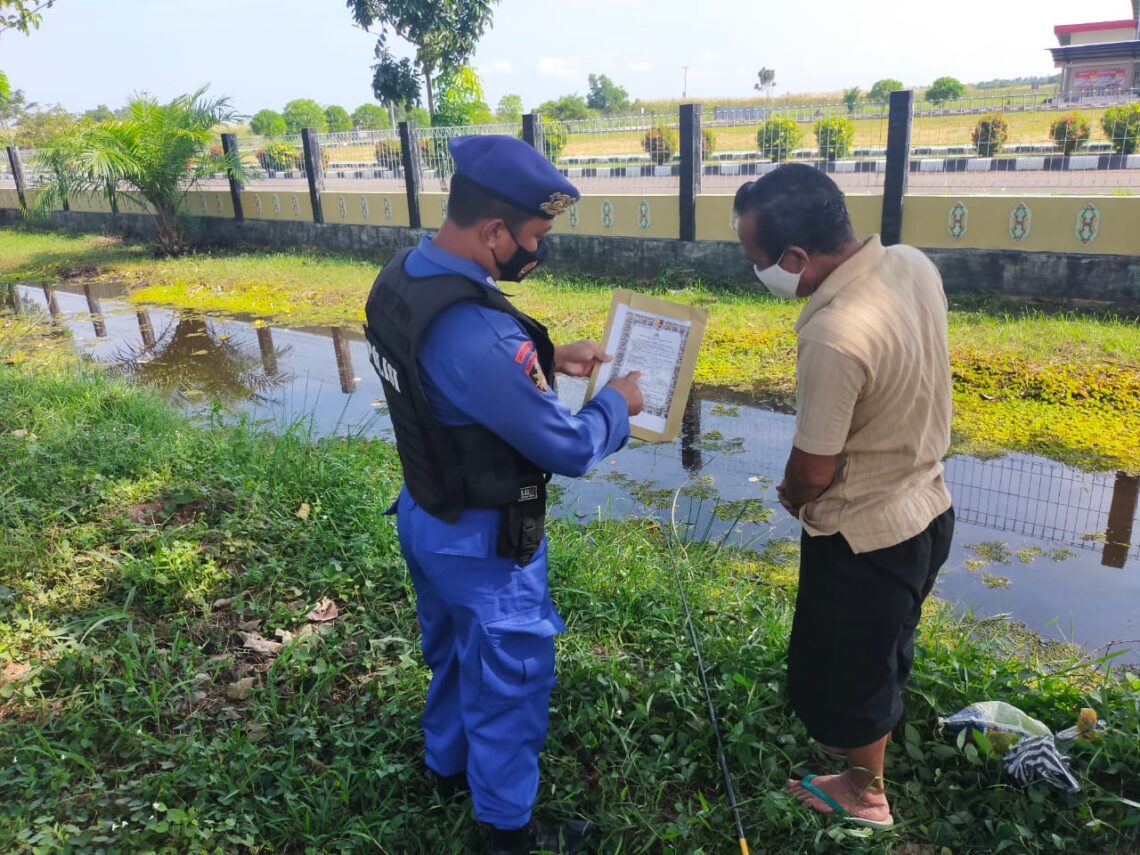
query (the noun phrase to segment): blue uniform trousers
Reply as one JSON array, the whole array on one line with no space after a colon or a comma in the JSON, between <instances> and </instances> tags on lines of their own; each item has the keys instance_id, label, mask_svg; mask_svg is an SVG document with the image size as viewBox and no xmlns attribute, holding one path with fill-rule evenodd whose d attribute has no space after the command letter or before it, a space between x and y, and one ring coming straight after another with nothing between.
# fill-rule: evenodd
<instances>
[{"instance_id":1,"label":"blue uniform trousers","mask_svg":"<svg viewBox=\"0 0 1140 855\"><path fill-rule=\"evenodd\" d=\"M397 508L400 542L417 594L417 610L422 632L422 651L432 676L422 717L426 764L442 776L467 771L476 819L500 828L518 828L528 823L538 787L538 757L546 736L550 693L554 683L554 636L566 628L551 602L547 580L547 549L545 540L529 564L521 566L496 554L499 519L498 510L467 510L455 524L447 524L422 510L404 489Z\"/></svg>"}]
</instances>

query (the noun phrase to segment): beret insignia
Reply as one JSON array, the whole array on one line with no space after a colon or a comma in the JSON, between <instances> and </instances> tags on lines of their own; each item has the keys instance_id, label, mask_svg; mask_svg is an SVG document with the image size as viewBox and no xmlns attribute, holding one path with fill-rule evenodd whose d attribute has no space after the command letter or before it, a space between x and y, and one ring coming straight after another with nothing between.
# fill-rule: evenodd
<instances>
[{"instance_id":1,"label":"beret insignia","mask_svg":"<svg viewBox=\"0 0 1140 855\"><path fill-rule=\"evenodd\" d=\"M540 204L540 209L545 213L552 216L556 216L561 214L576 201L570 195L560 192L556 192L550 195L548 200Z\"/></svg>"}]
</instances>

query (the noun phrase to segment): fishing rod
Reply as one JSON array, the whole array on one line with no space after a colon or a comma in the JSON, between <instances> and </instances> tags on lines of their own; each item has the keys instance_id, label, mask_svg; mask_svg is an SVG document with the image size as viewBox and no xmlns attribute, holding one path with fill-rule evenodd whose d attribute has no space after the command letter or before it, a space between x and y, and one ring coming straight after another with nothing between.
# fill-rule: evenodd
<instances>
[{"instance_id":1,"label":"fishing rod","mask_svg":"<svg viewBox=\"0 0 1140 855\"><path fill-rule=\"evenodd\" d=\"M724 781L727 799L734 818L741 855L749 855L749 849L730 771L724 749L722 733L708 681L699 640L685 592L674 544L679 544L684 552L684 542L678 534L676 512L683 485L674 494L670 515L672 536L667 537L670 559L684 612L691 642L696 658L709 716L715 738L718 761ZM728 537L728 533L717 545L713 554L715 558ZM743 510L729 529L729 534L733 531L743 515ZM705 532L706 537L712 528L711 517Z\"/></svg>"}]
</instances>

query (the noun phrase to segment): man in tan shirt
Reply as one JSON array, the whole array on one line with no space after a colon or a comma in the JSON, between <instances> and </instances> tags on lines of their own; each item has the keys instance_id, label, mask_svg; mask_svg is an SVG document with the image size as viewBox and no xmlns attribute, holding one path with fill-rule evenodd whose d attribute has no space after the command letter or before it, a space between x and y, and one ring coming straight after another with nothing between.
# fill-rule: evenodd
<instances>
[{"instance_id":1,"label":"man in tan shirt","mask_svg":"<svg viewBox=\"0 0 1140 855\"><path fill-rule=\"evenodd\" d=\"M847 768L841 775L807 776L788 785L797 798L819 812L845 815L860 824L883 829L894 824L882 779L887 742L903 711L902 693L913 663L915 631L924 602L949 551L955 520L940 464L950 440L951 395L947 337L947 305L937 268L918 250L902 245L883 247L877 235L862 243L854 236L841 191L825 173L806 165L786 165L740 188L735 198L738 237L761 282L776 296L809 298L797 322L797 419L793 446L779 492L782 505L802 521L800 577L788 657L788 691L794 709L811 736L830 751L847 755Z\"/></svg>"}]
</instances>

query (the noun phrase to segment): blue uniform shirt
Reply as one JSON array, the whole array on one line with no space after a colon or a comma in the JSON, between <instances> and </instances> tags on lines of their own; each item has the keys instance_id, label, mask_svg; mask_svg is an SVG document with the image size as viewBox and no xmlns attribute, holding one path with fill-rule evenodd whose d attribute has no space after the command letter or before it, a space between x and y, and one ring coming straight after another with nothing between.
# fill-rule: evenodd
<instances>
[{"instance_id":1,"label":"blue uniform shirt","mask_svg":"<svg viewBox=\"0 0 1140 855\"><path fill-rule=\"evenodd\" d=\"M586 472L603 457L623 447L629 439L628 407L620 393L606 387L574 415L550 388L541 389L529 369L534 345L520 324L509 315L469 300L446 309L429 325L422 339L417 362L427 399L441 425L482 424L542 469L574 477ZM496 288L494 279L480 264L441 249L426 236L405 261L405 272L414 278L456 273L490 288Z\"/></svg>"}]
</instances>

